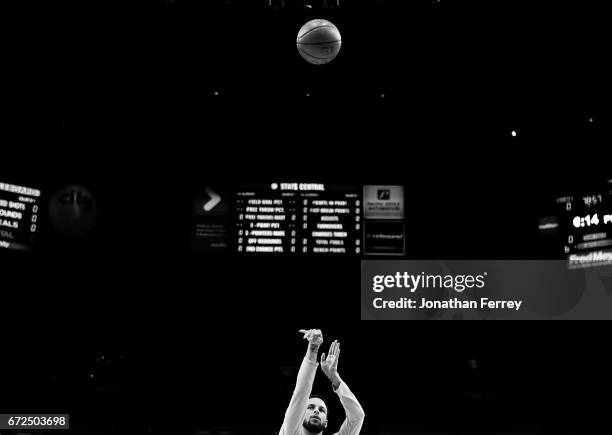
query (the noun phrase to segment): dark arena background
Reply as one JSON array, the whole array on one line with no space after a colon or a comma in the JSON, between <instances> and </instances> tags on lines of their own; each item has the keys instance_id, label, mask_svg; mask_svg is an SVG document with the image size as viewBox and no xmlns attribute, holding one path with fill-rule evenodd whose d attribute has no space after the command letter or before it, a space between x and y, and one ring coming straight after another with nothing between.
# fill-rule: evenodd
<instances>
[{"instance_id":1,"label":"dark arena background","mask_svg":"<svg viewBox=\"0 0 612 435\"><path fill-rule=\"evenodd\" d=\"M0 383L0 413L70 413L70 432L88 434L274 434L279 431L305 347L299 328L322 328L325 352L335 338L343 343L339 371L366 411L363 435L426 434L452 435L609 433L610 383L609 329L603 322L364 322L359 320L359 262L369 257L361 226L337 242L352 249L338 255L286 250L279 254L240 251L241 194L271 198L270 185L324 185L323 201L364 201L364 186L396 186L404 211L392 227L369 226L375 232L398 234L400 242L377 253L404 259L565 259L573 247L564 246L565 238L611 215L609 22L605 2L308 0L13 2L2 7L4 36L0 162L0 182L32 190L0 189L0 208L18 200L0 233L0 277L2 336ZM307 64L294 46L300 26L314 18L324 18L338 26L343 42L337 57L325 65ZM342 422L342 408L320 372L313 388L329 400L331 434ZM62 201L84 207L75 227L60 226ZM220 215L201 212L218 195ZM0 434L36 434L50 430L0 430ZM9 219L28 221L17 231ZM199 237L213 226L221 233ZM570 215L577 206L588 218ZM305 235L301 247L317 242Z\"/></svg>"}]
</instances>

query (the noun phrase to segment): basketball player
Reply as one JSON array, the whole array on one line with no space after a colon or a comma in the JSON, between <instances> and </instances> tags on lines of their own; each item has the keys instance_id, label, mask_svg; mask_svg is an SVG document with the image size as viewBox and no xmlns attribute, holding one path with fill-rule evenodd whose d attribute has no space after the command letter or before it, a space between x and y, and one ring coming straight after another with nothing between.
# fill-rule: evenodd
<instances>
[{"instance_id":1,"label":"basketball player","mask_svg":"<svg viewBox=\"0 0 612 435\"><path fill-rule=\"evenodd\" d=\"M328 419L328 409L326 403L321 398L311 395L312 386L318 365L317 356L319 348L323 341L322 332L316 328L309 330L299 330L308 342L306 354L302 362L298 373L296 385L280 431L278 435L309 435L320 434L327 427ZM336 435L358 435L361 429L365 415L363 410L356 398L338 374L337 370L340 344L337 340L331 344L327 357L324 352L321 357L321 369L331 382L334 392L338 395L345 412L346 417Z\"/></svg>"}]
</instances>

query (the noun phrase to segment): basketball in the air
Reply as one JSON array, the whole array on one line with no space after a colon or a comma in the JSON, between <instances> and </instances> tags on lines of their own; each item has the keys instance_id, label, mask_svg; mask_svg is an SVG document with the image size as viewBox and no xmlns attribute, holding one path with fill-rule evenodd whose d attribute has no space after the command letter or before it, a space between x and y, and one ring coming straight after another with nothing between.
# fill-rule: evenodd
<instances>
[{"instance_id":1,"label":"basketball in the air","mask_svg":"<svg viewBox=\"0 0 612 435\"><path fill-rule=\"evenodd\" d=\"M319 65L328 63L337 56L341 46L341 37L339 31L335 25L328 21L323 19L315 19L304 24L298 33L297 40L297 48L301 56L307 61L312 64Z\"/></svg>"}]
</instances>

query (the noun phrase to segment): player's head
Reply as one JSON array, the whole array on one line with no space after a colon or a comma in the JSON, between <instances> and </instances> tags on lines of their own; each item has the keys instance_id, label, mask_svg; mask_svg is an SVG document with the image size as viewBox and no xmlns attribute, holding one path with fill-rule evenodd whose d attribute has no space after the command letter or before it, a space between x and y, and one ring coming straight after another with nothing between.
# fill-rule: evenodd
<instances>
[{"instance_id":1,"label":"player's head","mask_svg":"<svg viewBox=\"0 0 612 435\"><path fill-rule=\"evenodd\" d=\"M311 395L307 403L307 407L303 423L303 427L308 431L314 433L320 433L327 427L328 419L328 409L325 401L320 397L315 395Z\"/></svg>"}]
</instances>

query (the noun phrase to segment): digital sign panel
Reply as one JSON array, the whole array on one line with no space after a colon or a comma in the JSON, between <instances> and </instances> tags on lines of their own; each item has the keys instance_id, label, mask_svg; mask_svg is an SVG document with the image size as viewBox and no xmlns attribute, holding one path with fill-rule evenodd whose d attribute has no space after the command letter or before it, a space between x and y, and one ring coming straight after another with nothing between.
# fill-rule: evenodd
<instances>
[{"instance_id":1,"label":"digital sign panel","mask_svg":"<svg viewBox=\"0 0 612 435\"><path fill-rule=\"evenodd\" d=\"M404 223L401 221L375 221L365 220L365 254L372 255L404 255L405 244Z\"/></svg>"},{"instance_id":2,"label":"digital sign panel","mask_svg":"<svg viewBox=\"0 0 612 435\"><path fill-rule=\"evenodd\" d=\"M378 185L366 186L355 184L336 184L313 182L295 182L291 180L278 180L266 182L245 182L228 186L206 185L192 195L192 217L191 246L194 251L209 253L232 253L239 256L253 254L277 254L289 256L398 255L404 255L404 195L403 186Z\"/></svg>"},{"instance_id":3,"label":"digital sign panel","mask_svg":"<svg viewBox=\"0 0 612 435\"><path fill-rule=\"evenodd\" d=\"M540 218L539 227L540 235L548 237L552 245L567 258L569 269L612 264L612 180L609 180L602 185L568 195L560 196L555 199L556 214Z\"/></svg>"},{"instance_id":4,"label":"digital sign panel","mask_svg":"<svg viewBox=\"0 0 612 435\"><path fill-rule=\"evenodd\" d=\"M231 226L232 194L217 186L207 186L192 197L192 235L191 242L193 250L201 252L210 252L223 253L230 252L231 248Z\"/></svg>"},{"instance_id":5,"label":"digital sign panel","mask_svg":"<svg viewBox=\"0 0 612 435\"><path fill-rule=\"evenodd\" d=\"M254 253L258 252L300 254L361 254L361 207L360 188L356 186L329 185L320 183L273 182L275 183L247 184L239 185L236 195L236 206L237 251L241 253Z\"/></svg>"},{"instance_id":6,"label":"digital sign panel","mask_svg":"<svg viewBox=\"0 0 612 435\"><path fill-rule=\"evenodd\" d=\"M36 237L37 232L39 212L40 190L33 188L0 182L0 248L27 251L31 249Z\"/></svg>"},{"instance_id":7,"label":"digital sign panel","mask_svg":"<svg viewBox=\"0 0 612 435\"><path fill-rule=\"evenodd\" d=\"M391 220L404 219L404 197L403 186L368 185L364 187L364 216L366 219Z\"/></svg>"},{"instance_id":8,"label":"digital sign panel","mask_svg":"<svg viewBox=\"0 0 612 435\"><path fill-rule=\"evenodd\" d=\"M367 185L363 187L364 205L364 253L368 255L405 255L405 236L404 215L405 203L403 186L383 185Z\"/></svg>"}]
</instances>

